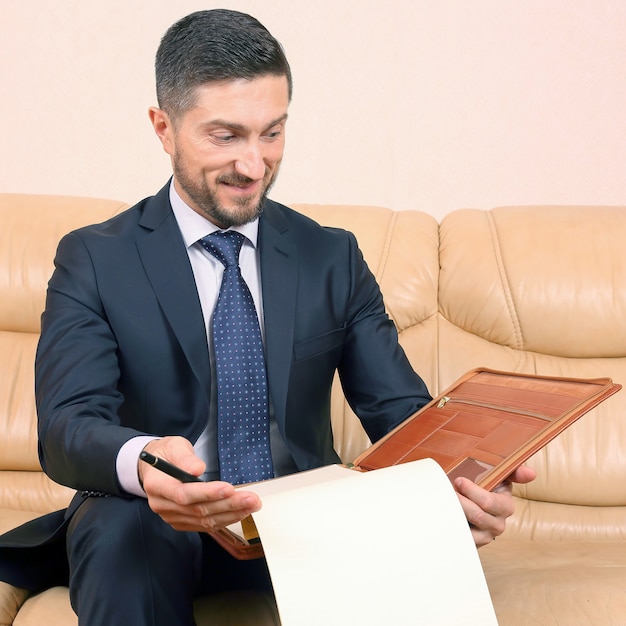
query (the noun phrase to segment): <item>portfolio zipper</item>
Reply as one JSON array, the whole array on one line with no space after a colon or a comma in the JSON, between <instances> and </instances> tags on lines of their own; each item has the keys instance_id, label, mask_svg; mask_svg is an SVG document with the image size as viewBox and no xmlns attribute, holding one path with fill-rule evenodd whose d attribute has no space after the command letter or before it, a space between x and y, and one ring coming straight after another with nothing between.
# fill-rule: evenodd
<instances>
[{"instance_id":1,"label":"portfolio zipper","mask_svg":"<svg viewBox=\"0 0 626 626\"><path fill-rule=\"evenodd\" d=\"M551 418L541 414L530 411L525 411L521 409L507 407L503 407L498 405L471 400L447 396L443 396L437 405L439 409L444 408L446 404L451 402L501 411L512 413L524 416L537 418L549 422L553 421Z\"/></svg>"}]
</instances>

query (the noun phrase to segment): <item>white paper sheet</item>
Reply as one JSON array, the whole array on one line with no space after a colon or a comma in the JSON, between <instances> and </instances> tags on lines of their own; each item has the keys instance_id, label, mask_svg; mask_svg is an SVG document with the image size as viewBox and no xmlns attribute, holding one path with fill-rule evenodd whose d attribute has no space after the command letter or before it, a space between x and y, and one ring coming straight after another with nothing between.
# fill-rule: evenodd
<instances>
[{"instance_id":1,"label":"white paper sheet","mask_svg":"<svg viewBox=\"0 0 626 626\"><path fill-rule=\"evenodd\" d=\"M466 520L457 497L446 475L434 461L428 459L363 473L336 466L289 477L281 489L270 483L281 483L285 478L245 488L259 492L264 506L254 517L263 545L274 587L282 626L359 626L472 625L489 626L497 622L478 555ZM315 472L323 481L316 485Z\"/></svg>"}]
</instances>

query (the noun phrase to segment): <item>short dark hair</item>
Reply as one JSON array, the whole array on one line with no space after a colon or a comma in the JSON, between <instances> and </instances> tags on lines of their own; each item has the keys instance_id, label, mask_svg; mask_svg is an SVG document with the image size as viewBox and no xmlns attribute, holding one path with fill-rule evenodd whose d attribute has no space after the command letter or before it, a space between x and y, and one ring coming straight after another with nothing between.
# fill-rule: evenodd
<instances>
[{"instance_id":1,"label":"short dark hair","mask_svg":"<svg viewBox=\"0 0 626 626\"><path fill-rule=\"evenodd\" d=\"M258 20L249 15L231 10L218 9L195 12L181 19L169 28L163 37L157 52L155 65L158 106L175 118L191 107L195 101L195 89L205 83L224 80L251 79L266 75L283 76L287 78L289 100L292 93L292 79L289 65L281 45Z\"/></svg>"}]
</instances>

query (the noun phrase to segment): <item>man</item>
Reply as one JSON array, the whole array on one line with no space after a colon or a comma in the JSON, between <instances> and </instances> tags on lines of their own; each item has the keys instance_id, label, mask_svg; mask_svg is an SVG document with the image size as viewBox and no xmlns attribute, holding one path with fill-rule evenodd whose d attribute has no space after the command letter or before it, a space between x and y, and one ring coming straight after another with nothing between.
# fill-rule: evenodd
<instances>
[{"instance_id":1,"label":"man","mask_svg":"<svg viewBox=\"0 0 626 626\"><path fill-rule=\"evenodd\" d=\"M258 496L232 484L308 469L339 461L333 449L328 399L334 372L339 370L345 394L372 439L377 440L431 399L398 345L395 328L385 313L381 294L350 233L325 228L266 198L281 163L292 86L289 66L280 45L256 19L234 11L217 10L191 14L167 30L155 59L159 108L149 109L152 125L172 163L173 178L161 191L108 222L71 233L60 242L49 288L36 364L40 462L51 479L80 490L62 519L54 514L13 532L3 545L32 545L37 566L27 568L14 552L0 550L0 577L33 589L66 582L64 565L53 566L67 545L70 596L80 624L193 625L192 600L198 595L236 588L271 589L264 560L237 562L215 544L207 532L238 521L262 506ZM455 485L478 546L500 535L512 507L509 487L490 494L465 479ZM143 449L206 481L183 484L139 460ZM244 400L232 413L224 384L237 387L228 377L252 369ZM225 284L237 305L257 312L223 342L218 330L236 317ZM511 479L526 483L534 477L531 470L522 467ZM242 430L233 425L248 409L254 414ZM241 252L220 247L226 239L239 242ZM262 356L246 354L257 337ZM230 254L237 257L246 286L241 281ZM227 374L227 363L247 352ZM249 330L250 338L232 347Z\"/></svg>"}]
</instances>

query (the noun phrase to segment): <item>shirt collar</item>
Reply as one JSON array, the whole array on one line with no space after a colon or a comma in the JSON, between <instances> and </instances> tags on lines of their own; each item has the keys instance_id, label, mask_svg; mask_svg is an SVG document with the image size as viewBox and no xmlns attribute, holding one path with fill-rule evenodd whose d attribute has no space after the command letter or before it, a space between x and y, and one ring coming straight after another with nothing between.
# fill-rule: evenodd
<instances>
[{"instance_id":1,"label":"shirt collar","mask_svg":"<svg viewBox=\"0 0 626 626\"><path fill-rule=\"evenodd\" d=\"M187 248L191 247L195 244L202 238L213 232L220 230L217 226L195 211L184 202L175 188L173 178L170 185L169 195L170 201L174 214ZM256 219L241 226L235 226L230 229L239 232L244 235L249 242L256 248L258 240L258 217Z\"/></svg>"}]
</instances>

